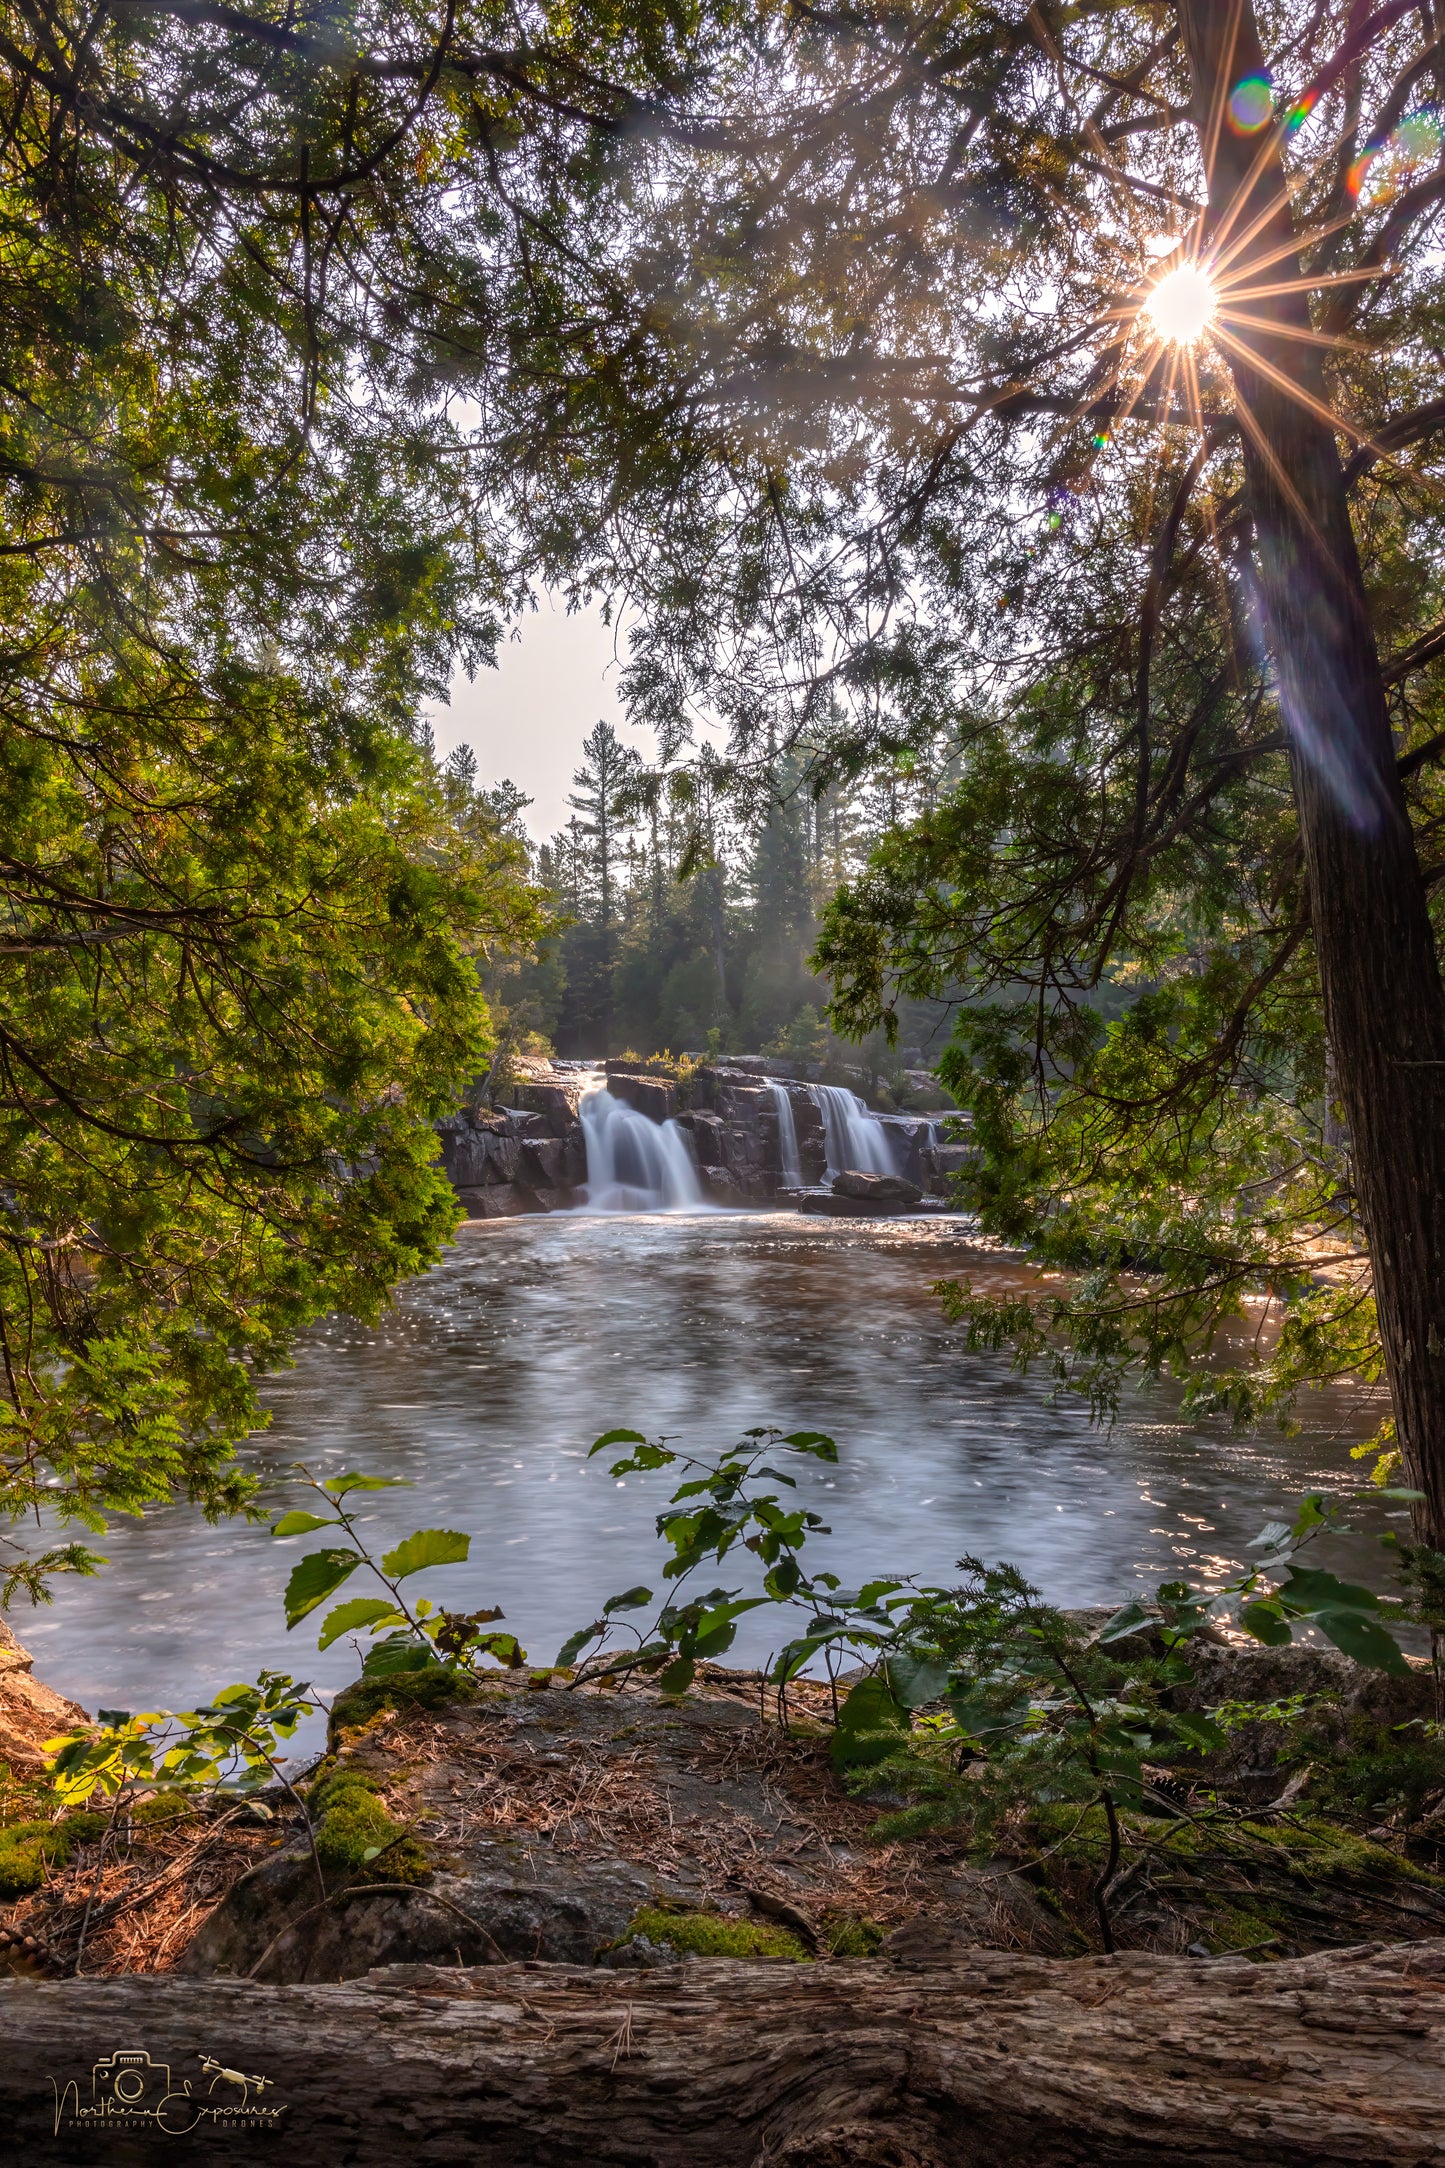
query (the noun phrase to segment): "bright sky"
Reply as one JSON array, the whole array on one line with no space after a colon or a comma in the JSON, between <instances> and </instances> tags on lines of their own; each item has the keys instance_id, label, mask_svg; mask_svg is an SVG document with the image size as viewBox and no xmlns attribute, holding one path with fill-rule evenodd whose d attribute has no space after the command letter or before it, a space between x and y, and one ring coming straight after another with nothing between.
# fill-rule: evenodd
<instances>
[{"instance_id":1,"label":"bright sky","mask_svg":"<svg viewBox=\"0 0 1445 2168\"><path fill-rule=\"evenodd\" d=\"M498 668L481 670L471 683L460 671L453 683L450 705L428 711L440 754L467 742L477 757L479 783L494 783L507 776L533 800L525 816L536 840L546 840L570 817L567 801L583 738L601 717L613 721L623 739L647 753L646 735L625 725L617 693L620 665L614 650L614 634L596 609L572 615L543 598L537 611L524 617L499 650Z\"/></svg>"}]
</instances>

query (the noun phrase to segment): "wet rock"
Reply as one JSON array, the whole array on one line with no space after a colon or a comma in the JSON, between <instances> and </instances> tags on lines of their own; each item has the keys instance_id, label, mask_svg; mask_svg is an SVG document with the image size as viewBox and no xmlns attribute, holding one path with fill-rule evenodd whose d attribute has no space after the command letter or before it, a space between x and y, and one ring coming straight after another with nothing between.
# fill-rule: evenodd
<instances>
[{"instance_id":1,"label":"wet rock","mask_svg":"<svg viewBox=\"0 0 1445 2168\"><path fill-rule=\"evenodd\" d=\"M881 1175L850 1170L838 1173L833 1179L832 1190L835 1195L855 1200L899 1206L917 1205L921 1200L923 1193L919 1185L900 1175Z\"/></svg>"},{"instance_id":2,"label":"wet rock","mask_svg":"<svg viewBox=\"0 0 1445 2168\"><path fill-rule=\"evenodd\" d=\"M607 1091L658 1124L674 1117L678 1108L677 1084L668 1079L626 1073L608 1074Z\"/></svg>"},{"instance_id":3,"label":"wet rock","mask_svg":"<svg viewBox=\"0 0 1445 2168\"><path fill-rule=\"evenodd\" d=\"M530 1186L557 1188L571 1185L574 1179L571 1169L571 1141L550 1136L526 1137L520 1145L520 1166Z\"/></svg>"},{"instance_id":4,"label":"wet rock","mask_svg":"<svg viewBox=\"0 0 1445 2168\"><path fill-rule=\"evenodd\" d=\"M514 1181L519 1171L522 1147L503 1119L482 1122L465 1113L439 1124L443 1163L448 1177L459 1191Z\"/></svg>"},{"instance_id":5,"label":"wet rock","mask_svg":"<svg viewBox=\"0 0 1445 2168\"><path fill-rule=\"evenodd\" d=\"M964 1171L976 1162L978 1155L975 1147L968 1144L947 1143L934 1147L935 1162L939 1175L946 1178Z\"/></svg>"},{"instance_id":6,"label":"wet rock","mask_svg":"<svg viewBox=\"0 0 1445 2168\"><path fill-rule=\"evenodd\" d=\"M520 1184L501 1183L486 1186L458 1188L458 1200L470 1221L490 1220L524 1215L544 1209L535 1191Z\"/></svg>"},{"instance_id":7,"label":"wet rock","mask_svg":"<svg viewBox=\"0 0 1445 2168\"><path fill-rule=\"evenodd\" d=\"M680 1124L691 1132L694 1142L699 1168L721 1167L725 1166L725 1130L721 1117L714 1113L703 1111L697 1111L679 1117Z\"/></svg>"}]
</instances>

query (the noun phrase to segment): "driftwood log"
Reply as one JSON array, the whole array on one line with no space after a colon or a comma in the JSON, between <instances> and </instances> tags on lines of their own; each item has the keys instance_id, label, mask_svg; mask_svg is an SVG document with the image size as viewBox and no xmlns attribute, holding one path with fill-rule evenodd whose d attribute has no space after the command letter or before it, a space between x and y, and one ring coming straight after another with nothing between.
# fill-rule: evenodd
<instances>
[{"instance_id":1,"label":"driftwood log","mask_svg":"<svg viewBox=\"0 0 1445 2168\"><path fill-rule=\"evenodd\" d=\"M17 1979L0 1988L0 2151L8 2161L204 2163L263 2160L321 2168L465 2163L475 2168L993 2168L1226 2168L1416 2168L1445 2162L1445 1940L1348 1951L1270 1965L1138 1955L1062 1962L983 1951L902 1950L891 1960L794 1966L709 1961L633 1973L545 1964L461 1969L395 1965L348 1984L284 1986L158 1976L46 1983Z\"/></svg>"}]
</instances>

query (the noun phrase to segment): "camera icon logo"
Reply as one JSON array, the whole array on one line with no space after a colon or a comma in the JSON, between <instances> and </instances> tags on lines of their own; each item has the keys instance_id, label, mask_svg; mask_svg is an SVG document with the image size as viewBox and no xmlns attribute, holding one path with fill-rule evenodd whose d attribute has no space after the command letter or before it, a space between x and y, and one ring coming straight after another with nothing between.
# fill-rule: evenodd
<instances>
[{"instance_id":1,"label":"camera icon logo","mask_svg":"<svg viewBox=\"0 0 1445 2168\"><path fill-rule=\"evenodd\" d=\"M113 2101L122 2111L153 2113L171 2091L170 2065L156 2064L145 2050L116 2051L97 2061L92 2069L92 2097L96 2106L103 2109Z\"/></svg>"}]
</instances>

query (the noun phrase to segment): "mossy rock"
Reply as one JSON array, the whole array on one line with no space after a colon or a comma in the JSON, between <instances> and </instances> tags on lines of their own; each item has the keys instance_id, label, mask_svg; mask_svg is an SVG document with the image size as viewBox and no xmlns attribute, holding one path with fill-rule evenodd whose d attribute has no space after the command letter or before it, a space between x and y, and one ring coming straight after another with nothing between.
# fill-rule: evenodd
<instances>
[{"instance_id":1,"label":"mossy rock","mask_svg":"<svg viewBox=\"0 0 1445 2168\"><path fill-rule=\"evenodd\" d=\"M71 1843L60 1825L39 1821L14 1823L0 1832L0 1898L8 1899L30 1894L42 1886L51 1866L67 1864Z\"/></svg>"},{"instance_id":2,"label":"mossy rock","mask_svg":"<svg viewBox=\"0 0 1445 2168\"><path fill-rule=\"evenodd\" d=\"M317 1854L324 1868L341 1874L373 1869L378 1880L420 1883L432 1870L425 1849L389 1816L374 1784L357 1770L341 1769L313 1787L308 1803L313 1818L319 1814L314 1831Z\"/></svg>"},{"instance_id":3,"label":"mossy rock","mask_svg":"<svg viewBox=\"0 0 1445 2168\"><path fill-rule=\"evenodd\" d=\"M328 1745L334 1752L344 1733L364 1726L385 1710L433 1709L455 1700L473 1700L479 1690L475 1682L464 1674L437 1664L419 1672L400 1673L378 1678L361 1678L341 1692L332 1706L328 1728Z\"/></svg>"},{"instance_id":4,"label":"mossy rock","mask_svg":"<svg viewBox=\"0 0 1445 2168\"><path fill-rule=\"evenodd\" d=\"M65 1814L61 1826L69 1844L85 1844L99 1842L111 1824L111 1817L109 1811L80 1808Z\"/></svg>"},{"instance_id":5,"label":"mossy rock","mask_svg":"<svg viewBox=\"0 0 1445 2168\"><path fill-rule=\"evenodd\" d=\"M883 1930L872 1920L852 1913L830 1910L823 1915L822 1944L832 1957L862 1959L875 1955L883 1942Z\"/></svg>"},{"instance_id":6,"label":"mossy rock","mask_svg":"<svg viewBox=\"0 0 1445 2168\"><path fill-rule=\"evenodd\" d=\"M610 1948L621 1949L634 1939L643 1938L655 1946L667 1945L679 1955L807 1963L810 1957L799 1938L780 1926L703 1911L669 1911L657 1906L645 1906L636 1913L622 1936Z\"/></svg>"},{"instance_id":7,"label":"mossy rock","mask_svg":"<svg viewBox=\"0 0 1445 2168\"><path fill-rule=\"evenodd\" d=\"M197 1811L196 1802L191 1795L176 1789L164 1789L136 1801L131 1810L131 1819L136 1823L154 1825L166 1825L195 1818Z\"/></svg>"}]
</instances>

